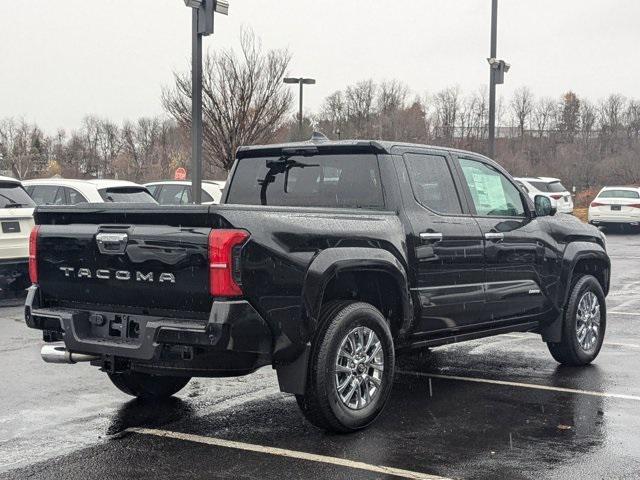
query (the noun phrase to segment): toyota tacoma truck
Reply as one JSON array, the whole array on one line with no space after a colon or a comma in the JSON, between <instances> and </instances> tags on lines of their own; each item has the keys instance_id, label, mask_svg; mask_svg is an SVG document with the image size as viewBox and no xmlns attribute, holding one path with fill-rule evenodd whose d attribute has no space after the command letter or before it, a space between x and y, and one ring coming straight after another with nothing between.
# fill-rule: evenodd
<instances>
[{"instance_id":1,"label":"toyota tacoma truck","mask_svg":"<svg viewBox=\"0 0 640 480\"><path fill-rule=\"evenodd\" d=\"M316 141L276 145L240 147L220 204L175 206L94 204L38 207L30 240L30 287L25 309L27 326L44 331L43 360L68 364L83 361L100 368L122 392L149 399L174 395L193 377L242 376L270 364L276 371L281 391L293 394L306 418L320 428L342 432L364 428L378 416L388 399L394 378L394 360L397 353L512 332L538 332L556 361L566 365L585 366L597 357L606 331L606 296L609 289L610 265L602 232L567 215L556 214L547 196L530 199L503 168L483 155L445 148L374 141Z\"/></svg>"}]
</instances>

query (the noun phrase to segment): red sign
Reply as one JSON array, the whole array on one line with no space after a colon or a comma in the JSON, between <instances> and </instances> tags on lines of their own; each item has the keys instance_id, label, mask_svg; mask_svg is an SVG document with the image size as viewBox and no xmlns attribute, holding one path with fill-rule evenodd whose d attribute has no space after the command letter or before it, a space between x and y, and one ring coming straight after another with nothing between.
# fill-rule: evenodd
<instances>
[{"instance_id":1,"label":"red sign","mask_svg":"<svg viewBox=\"0 0 640 480\"><path fill-rule=\"evenodd\" d=\"M186 177L187 173L185 169L181 167L180 167L176 169L174 177L175 180L186 180Z\"/></svg>"}]
</instances>

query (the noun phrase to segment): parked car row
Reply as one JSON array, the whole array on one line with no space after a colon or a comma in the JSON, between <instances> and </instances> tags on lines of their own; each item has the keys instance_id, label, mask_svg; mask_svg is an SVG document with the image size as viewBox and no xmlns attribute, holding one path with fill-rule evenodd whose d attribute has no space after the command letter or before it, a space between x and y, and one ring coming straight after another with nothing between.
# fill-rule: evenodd
<instances>
[{"instance_id":1,"label":"parked car row","mask_svg":"<svg viewBox=\"0 0 640 480\"><path fill-rule=\"evenodd\" d=\"M37 205L74 205L82 203L158 203L162 205L180 205L193 203L190 181L164 181L154 182L143 185L123 180L81 180L57 178L44 179L26 180L23 184L25 190ZM202 192L202 203L209 204L219 203L224 185L224 181L203 181Z\"/></svg>"}]
</instances>

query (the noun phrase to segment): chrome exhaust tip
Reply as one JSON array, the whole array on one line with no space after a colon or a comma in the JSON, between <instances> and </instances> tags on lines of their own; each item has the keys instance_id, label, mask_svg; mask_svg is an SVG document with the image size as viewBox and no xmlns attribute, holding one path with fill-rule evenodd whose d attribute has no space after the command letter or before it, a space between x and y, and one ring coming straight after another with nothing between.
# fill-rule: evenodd
<instances>
[{"instance_id":1,"label":"chrome exhaust tip","mask_svg":"<svg viewBox=\"0 0 640 480\"><path fill-rule=\"evenodd\" d=\"M41 349L41 359L47 363L64 364L73 364L81 362L87 362L99 359L99 356L83 354L69 352L63 345L44 345Z\"/></svg>"}]
</instances>

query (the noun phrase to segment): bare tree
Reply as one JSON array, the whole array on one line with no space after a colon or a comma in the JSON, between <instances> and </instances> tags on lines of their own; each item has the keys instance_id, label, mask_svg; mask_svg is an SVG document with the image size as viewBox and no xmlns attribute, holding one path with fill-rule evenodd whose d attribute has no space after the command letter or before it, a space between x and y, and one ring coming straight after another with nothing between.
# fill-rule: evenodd
<instances>
[{"instance_id":1,"label":"bare tree","mask_svg":"<svg viewBox=\"0 0 640 480\"><path fill-rule=\"evenodd\" d=\"M380 114L386 114L401 110L405 108L409 89L406 84L396 80L382 82L378 87L377 104L377 109Z\"/></svg>"},{"instance_id":2,"label":"bare tree","mask_svg":"<svg viewBox=\"0 0 640 480\"><path fill-rule=\"evenodd\" d=\"M160 120L156 118L141 118L136 123L126 122L122 128L123 153L127 156L123 157L124 163L124 173L128 179L135 181L142 181L146 173L150 168L154 161L157 146L161 127Z\"/></svg>"},{"instance_id":3,"label":"bare tree","mask_svg":"<svg viewBox=\"0 0 640 480\"><path fill-rule=\"evenodd\" d=\"M253 33L245 30L240 36L241 52L239 56L232 50L207 55L203 71L204 150L211 162L225 169L229 169L234 160L238 146L269 141L280 128L291 106L292 96L290 90L284 88L282 81L290 62L291 56L286 50L271 50L264 52L259 41ZM191 128L191 74L175 73L175 87L163 91L163 103L166 110L185 128Z\"/></svg>"},{"instance_id":4,"label":"bare tree","mask_svg":"<svg viewBox=\"0 0 640 480\"><path fill-rule=\"evenodd\" d=\"M541 97L535 104L532 115L533 123L538 133L538 137L543 137L546 131L553 128L552 122L553 122L557 114L556 104L553 99L546 97Z\"/></svg>"},{"instance_id":5,"label":"bare tree","mask_svg":"<svg viewBox=\"0 0 640 480\"><path fill-rule=\"evenodd\" d=\"M438 129L441 136L448 140L452 140L454 136L456 124L458 117L460 106L460 89L457 87L450 87L439 92L435 96L434 101L435 115Z\"/></svg>"},{"instance_id":6,"label":"bare tree","mask_svg":"<svg viewBox=\"0 0 640 480\"><path fill-rule=\"evenodd\" d=\"M531 114L533 110L534 100L533 92L527 87L521 87L516 89L514 93L510 104L513 115L517 125L520 137L524 137L525 130L529 123Z\"/></svg>"},{"instance_id":7,"label":"bare tree","mask_svg":"<svg viewBox=\"0 0 640 480\"><path fill-rule=\"evenodd\" d=\"M45 170L47 163L48 150L47 140L42 131L37 125L28 124L23 120L17 122L12 119L6 119L0 123L0 155L6 169L11 170L16 177L20 179L24 179Z\"/></svg>"},{"instance_id":8,"label":"bare tree","mask_svg":"<svg viewBox=\"0 0 640 480\"><path fill-rule=\"evenodd\" d=\"M586 100L582 100L582 103L580 111L580 121L582 136L585 141L588 142L593 132L597 119L596 114L596 110L593 104Z\"/></svg>"},{"instance_id":9,"label":"bare tree","mask_svg":"<svg viewBox=\"0 0 640 480\"><path fill-rule=\"evenodd\" d=\"M580 127L580 100L574 92L570 91L562 96L559 112L560 117L558 123L559 129L564 135L567 141L572 142Z\"/></svg>"},{"instance_id":10,"label":"bare tree","mask_svg":"<svg viewBox=\"0 0 640 480\"><path fill-rule=\"evenodd\" d=\"M350 122L352 122L354 129L354 135L357 137L369 136L371 131L370 126L370 121L374 115L374 103L376 95L377 87L372 80L366 80L347 87L345 93L347 116Z\"/></svg>"}]
</instances>

